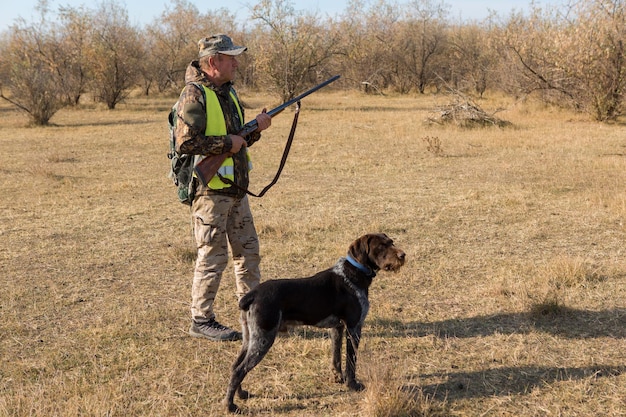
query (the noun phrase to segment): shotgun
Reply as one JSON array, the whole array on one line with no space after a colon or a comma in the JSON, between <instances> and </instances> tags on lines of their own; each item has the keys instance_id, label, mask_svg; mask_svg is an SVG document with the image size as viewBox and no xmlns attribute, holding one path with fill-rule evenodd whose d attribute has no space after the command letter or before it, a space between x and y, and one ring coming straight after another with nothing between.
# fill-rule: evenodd
<instances>
[{"instance_id":1,"label":"shotgun","mask_svg":"<svg viewBox=\"0 0 626 417\"><path fill-rule=\"evenodd\" d=\"M204 185L206 187L211 179L217 172L222 163L232 154L229 153L214 155L209 155L202 159L194 168L196 175ZM305 92L267 112L271 118L280 113L288 107L298 102L305 97L313 93L340 78L340 75L336 75ZM236 134L245 139L258 128L256 118L244 125L241 131Z\"/></svg>"}]
</instances>

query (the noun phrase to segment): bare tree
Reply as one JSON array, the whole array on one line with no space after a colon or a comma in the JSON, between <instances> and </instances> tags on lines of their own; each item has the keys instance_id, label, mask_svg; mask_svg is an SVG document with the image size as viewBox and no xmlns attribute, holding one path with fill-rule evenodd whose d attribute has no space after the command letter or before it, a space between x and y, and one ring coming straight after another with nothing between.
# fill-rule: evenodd
<instances>
[{"instance_id":1,"label":"bare tree","mask_svg":"<svg viewBox=\"0 0 626 417\"><path fill-rule=\"evenodd\" d=\"M351 0L346 8L344 13L331 29L335 32L338 45L338 53L332 60L333 64L343 75L344 79L359 86L367 93L381 93L389 84L390 80L389 61L393 56L389 46L399 15L398 8L381 0L371 3L366 0Z\"/></svg>"},{"instance_id":2,"label":"bare tree","mask_svg":"<svg viewBox=\"0 0 626 417\"><path fill-rule=\"evenodd\" d=\"M390 47L399 18L400 12L397 7L383 0L379 0L371 5L364 0L351 0L343 16L335 25L335 31L339 34L340 44L340 54L336 58L338 67L348 80L358 83L366 93L380 93L391 84L392 70L395 59L394 54Z\"/></svg>"},{"instance_id":3,"label":"bare tree","mask_svg":"<svg viewBox=\"0 0 626 417\"><path fill-rule=\"evenodd\" d=\"M446 47L446 24L445 17L447 12L443 3L436 3L430 0L415 0L407 6L407 16L401 25L394 46L396 52L395 57L398 63L396 73L396 85L401 93L408 93L409 82L422 95L425 91L426 87L434 81L435 75L434 62L444 51Z\"/></svg>"},{"instance_id":4,"label":"bare tree","mask_svg":"<svg viewBox=\"0 0 626 417\"><path fill-rule=\"evenodd\" d=\"M484 22L480 25L473 23L459 25L450 29L448 44L447 66L450 70L449 77L446 81L454 88L464 91L474 90L481 98L489 86L495 86L495 79L498 57L493 45L491 27Z\"/></svg>"},{"instance_id":5,"label":"bare tree","mask_svg":"<svg viewBox=\"0 0 626 417\"><path fill-rule=\"evenodd\" d=\"M29 25L22 19L12 26L3 48L0 69L2 73L7 74L3 78L3 83L0 87L0 97L14 105L28 115L32 123L36 125L47 125L54 114L66 105L63 88L53 56L54 51L58 51L59 45L53 34L50 24L46 23L47 9L45 3L39 3L39 10L41 14L41 20ZM1 87L6 87L7 93Z\"/></svg>"},{"instance_id":6,"label":"bare tree","mask_svg":"<svg viewBox=\"0 0 626 417\"><path fill-rule=\"evenodd\" d=\"M197 8L185 0L174 0L172 4L172 10L166 9L159 18L146 27L144 44L150 51L145 62L146 66L145 73L151 73L152 78L157 82L158 89L162 91L172 86L179 88L182 84L184 72L187 65L193 57L197 56L197 42L200 38L198 28L202 17Z\"/></svg>"},{"instance_id":7,"label":"bare tree","mask_svg":"<svg viewBox=\"0 0 626 417\"><path fill-rule=\"evenodd\" d=\"M182 88L185 68L197 55L197 40L214 33L229 33L237 43L250 47L248 53L240 57L238 82L248 87L265 86L286 101L312 84L338 73L343 75L344 85L351 82L372 93L393 89L401 93L426 92L428 88L445 86L467 92L472 89L480 96L490 87L499 88L515 96L533 94L548 102L570 106L602 121L614 120L623 113L626 82L626 0L606 0L572 1L567 8L540 8L534 2L530 14L512 13L506 21L449 25L447 6L440 0L413 0L401 7L393 0L351 0L342 16L337 20L295 10L291 0L259 0L250 10L253 24L241 27L236 24L234 16L224 9L202 12L188 0L171 0L164 13L144 30L131 26L125 9L113 0L105 0L95 9L60 7L57 20L48 20L47 0L39 0L40 21L28 25L23 19L3 33L0 42L0 96L29 114L34 123L45 124L65 104L77 105L86 90L112 109L129 94L132 88L140 85L147 96L154 88L163 91Z\"/></svg>"},{"instance_id":8,"label":"bare tree","mask_svg":"<svg viewBox=\"0 0 626 417\"><path fill-rule=\"evenodd\" d=\"M102 2L91 18L93 22L90 49L89 66L91 78L91 88L96 99L105 103L109 109L114 109L117 104L128 96L131 88L138 82L140 63L143 58L141 45L138 30L130 25L128 18L127 11L114 1Z\"/></svg>"},{"instance_id":9,"label":"bare tree","mask_svg":"<svg viewBox=\"0 0 626 417\"><path fill-rule=\"evenodd\" d=\"M260 20L267 28L263 42L259 43L256 55L256 65L268 78L270 86L276 89L282 100L289 100L325 72L324 64L334 54L337 42L329 37L325 27L321 25L316 15L298 13L287 0L263 0L253 8L253 18Z\"/></svg>"},{"instance_id":10,"label":"bare tree","mask_svg":"<svg viewBox=\"0 0 626 417\"><path fill-rule=\"evenodd\" d=\"M578 3L578 20L577 25L579 37L579 53L572 57L571 63L577 78L582 80L587 89L581 94L596 119L604 121L614 120L623 113L624 92L626 84L626 0L597 0L595 1Z\"/></svg>"},{"instance_id":11,"label":"bare tree","mask_svg":"<svg viewBox=\"0 0 626 417\"><path fill-rule=\"evenodd\" d=\"M591 114L596 120L603 121L613 120L623 113L624 89L626 85L625 39L626 35L626 0L594 0L587 2L579 2L565 13L546 11L536 8L529 18L518 15L511 18L507 24L503 35L508 62L514 64L517 77L510 79L510 85L524 94L536 92L545 100L562 106L567 103L574 108Z\"/></svg>"},{"instance_id":12,"label":"bare tree","mask_svg":"<svg viewBox=\"0 0 626 417\"><path fill-rule=\"evenodd\" d=\"M63 93L65 94L66 100L70 105L78 105L81 96L85 91L87 83L86 56L87 50L89 46L89 31L91 27L91 18L84 8L79 8L61 7L59 11L60 25L56 25L57 31L57 38L59 42L59 46L55 56L53 65L61 83Z\"/></svg>"}]
</instances>

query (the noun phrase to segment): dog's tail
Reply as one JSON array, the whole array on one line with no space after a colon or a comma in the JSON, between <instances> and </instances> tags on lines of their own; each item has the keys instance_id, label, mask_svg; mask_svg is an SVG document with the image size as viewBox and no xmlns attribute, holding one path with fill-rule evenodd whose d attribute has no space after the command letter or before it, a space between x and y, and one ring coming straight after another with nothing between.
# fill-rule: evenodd
<instances>
[{"instance_id":1,"label":"dog's tail","mask_svg":"<svg viewBox=\"0 0 626 417\"><path fill-rule=\"evenodd\" d=\"M251 291L247 293L240 299L239 304L239 308L244 311L248 311L255 298L255 291Z\"/></svg>"}]
</instances>

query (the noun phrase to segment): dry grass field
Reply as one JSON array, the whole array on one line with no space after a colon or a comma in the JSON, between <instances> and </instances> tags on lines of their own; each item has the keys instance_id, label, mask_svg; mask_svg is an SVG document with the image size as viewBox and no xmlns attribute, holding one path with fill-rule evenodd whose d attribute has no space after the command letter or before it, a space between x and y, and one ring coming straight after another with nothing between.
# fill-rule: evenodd
<instances>
[{"instance_id":1,"label":"dry grass field","mask_svg":"<svg viewBox=\"0 0 626 417\"><path fill-rule=\"evenodd\" d=\"M280 181L264 198L251 201L262 249L264 279L305 276L333 265L356 237L367 232L387 232L408 255L407 265L398 274L379 273L370 290L371 309L365 323L357 373L369 389L359 394L330 382L330 342L325 332L305 327L280 338L262 363L243 382L256 397L239 403L247 415L306 416L626 416L626 126L593 123L580 116L527 102L514 103L498 97L478 102L487 112L505 106L498 116L514 124L506 128L465 129L423 123L433 109L448 102L447 97L375 97L349 93L320 92L304 100L296 140ZM174 97L149 100L135 97L112 112L94 105L60 111L47 128L26 127L27 119L3 103L0 107L0 416L222 416L221 401L239 343L214 343L188 337L190 289L194 258L187 207L180 204L168 179L166 115ZM275 174L291 120L289 110L274 119L273 126L253 148L252 189L259 191ZM216 307L220 321L238 328L232 269L226 270ZM250 116L276 99L241 92Z\"/></svg>"}]
</instances>

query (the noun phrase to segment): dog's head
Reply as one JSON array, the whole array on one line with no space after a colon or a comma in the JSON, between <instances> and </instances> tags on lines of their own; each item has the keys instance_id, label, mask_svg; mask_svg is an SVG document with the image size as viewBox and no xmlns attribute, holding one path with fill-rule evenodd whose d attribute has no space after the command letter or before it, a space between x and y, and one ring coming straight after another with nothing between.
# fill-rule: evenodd
<instances>
[{"instance_id":1,"label":"dog's head","mask_svg":"<svg viewBox=\"0 0 626 417\"><path fill-rule=\"evenodd\" d=\"M383 233L377 234L367 234L360 237L351 244L348 250L349 255L361 264L370 267L373 271L383 270L396 272L405 264L405 252L395 246L393 240Z\"/></svg>"}]
</instances>

